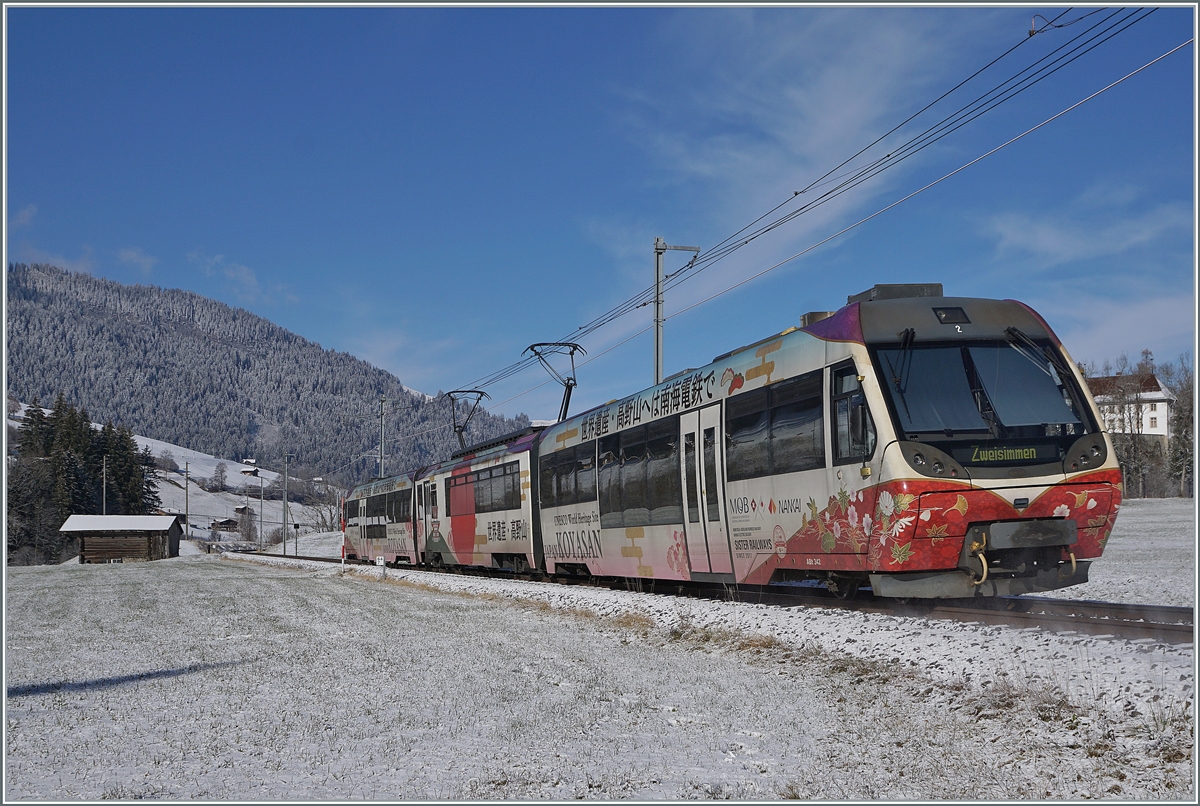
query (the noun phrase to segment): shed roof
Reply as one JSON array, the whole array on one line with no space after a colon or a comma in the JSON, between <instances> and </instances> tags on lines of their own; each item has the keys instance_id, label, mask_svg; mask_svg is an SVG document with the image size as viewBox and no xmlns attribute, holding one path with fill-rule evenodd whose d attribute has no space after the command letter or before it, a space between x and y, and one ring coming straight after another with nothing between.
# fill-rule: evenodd
<instances>
[{"instance_id":1,"label":"shed roof","mask_svg":"<svg viewBox=\"0 0 1200 806\"><path fill-rule=\"evenodd\" d=\"M59 530L61 532L93 532L116 531L125 532L148 531L168 531L176 521L176 517L163 515L145 516L116 515L112 516L82 515L71 515Z\"/></svg>"},{"instance_id":2,"label":"shed roof","mask_svg":"<svg viewBox=\"0 0 1200 806\"><path fill-rule=\"evenodd\" d=\"M1152 374L1134 375L1100 376L1086 378L1087 385L1095 397L1112 397L1123 393L1128 396L1139 395L1148 400L1175 400L1175 395L1160 382L1156 375Z\"/></svg>"}]
</instances>

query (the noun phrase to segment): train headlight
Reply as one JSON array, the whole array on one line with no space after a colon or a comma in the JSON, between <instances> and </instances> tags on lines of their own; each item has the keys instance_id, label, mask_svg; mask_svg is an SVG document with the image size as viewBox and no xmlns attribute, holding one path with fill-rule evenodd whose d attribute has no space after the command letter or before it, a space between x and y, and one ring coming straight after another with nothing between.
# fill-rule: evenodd
<instances>
[{"instance_id":1,"label":"train headlight","mask_svg":"<svg viewBox=\"0 0 1200 806\"><path fill-rule=\"evenodd\" d=\"M1102 452L1100 448L1094 445L1091 449L1091 453L1093 457L1100 457Z\"/></svg>"},{"instance_id":2,"label":"train headlight","mask_svg":"<svg viewBox=\"0 0 1200 806\"><path fill-rule=\"evenodd\" d=\"M932 469L934 473L940 475L944 474L945 470L944 465L939 461L934 461L932 465Z\"/></svg>"},{"instance_id":3,"label":"train headlight","mask_svg":"<svg viewBox=\"0 0 1200 806\"><path fill-rule=\"evenodd\" d=\"M1089 457L1085 454L1081 454L1079 458L1080 464L1085 467L1089 465Z\"/></svg>"},{"instance_id":4,"label":"train headlight","mask_svg":"<svg viewBox=\"0 0 1200 806\"><path fill-rule=\"evenodd\" d=\"M913 460L916 465L921 466L926 465L926 459L923 454L919 453L915 453L913 456Z\"/></svg>"}]
</instances>

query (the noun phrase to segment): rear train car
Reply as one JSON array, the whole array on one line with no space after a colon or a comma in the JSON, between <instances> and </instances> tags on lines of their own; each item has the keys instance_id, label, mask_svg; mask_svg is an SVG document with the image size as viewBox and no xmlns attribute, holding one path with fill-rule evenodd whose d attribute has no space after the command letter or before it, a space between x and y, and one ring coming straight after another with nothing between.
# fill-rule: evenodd
<instances>
[{"instance_id":1,"label":"rear train car","mask_svg":"<svg viewBox=\"0 0 1200 806\"><path fill-rule=\"evenodd\" d=\"M1121 501L1121 478L1111 445L1083 379L1051 328L1034 311L1016 301L942 297L940 286L875 286L832 314L806 314L803 325L719 357L704 368L685 371L652 388L558 423L538 436L536 449L542 558L545 571L650 579L699 580L762 584L819 580L844 597L869 584L877 595L900 597L964 597L1045 591L1086 581L1089 561L1101 555Z\"/></svg>"},{"instance_id":2,"label":"rear train car","mask_svg":"<svg viewBox=\"0 0 1200 806\"><path fill-rule=\"evenodd\" d=\"M402 474L391 478L376 480L359 486L350 491L343 507L343 553L347 558L389 563L415 563L419 560L416 533L413 527L413 482L411 474Z\"/></svg>"}]
</instances>

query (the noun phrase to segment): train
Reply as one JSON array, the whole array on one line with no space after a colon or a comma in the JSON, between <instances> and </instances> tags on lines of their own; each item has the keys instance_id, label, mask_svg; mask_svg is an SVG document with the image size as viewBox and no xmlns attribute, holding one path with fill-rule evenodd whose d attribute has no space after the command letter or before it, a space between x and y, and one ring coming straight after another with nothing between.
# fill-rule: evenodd
<instances>
[{"instance_id":1,"label":"train","mask_svg":"<svg viewBox=\"0 0 1200 806\"><path fill-rule=\"evenodd\" d=\"M869 587L875 596L902 599L970 598L1043 592L1087 582L1090 563L1102 555L1122 500L1122 479L1112 443L1082 374L1044 318L1019 301L943 296L941 284L877 284L837 310L806 313L794 327L718 356L707 366L684 370L651 387L546 426L536 426L464 449L445 461L354 487L344 500L344 551L347 557L419 567L478 566L529 574L583 576L647 582L822 586L844 599Z\"/></svg>"}]
</instances>

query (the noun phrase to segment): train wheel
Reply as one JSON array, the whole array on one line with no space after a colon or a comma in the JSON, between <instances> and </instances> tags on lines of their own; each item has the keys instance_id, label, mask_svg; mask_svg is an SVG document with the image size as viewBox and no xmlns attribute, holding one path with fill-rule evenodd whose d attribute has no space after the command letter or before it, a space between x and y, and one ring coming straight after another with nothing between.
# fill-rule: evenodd
<instances>
[{"instance_id":1,"label":"train wheel","mask_svg":"<svg viewBox=\"0 0 1200 806\"><path fill-rule=\"evenodd\" d=\"M839 576L835 575L826 580L826 584L828 588L835 597L842 600L853 600L857 595L862 582L861 578L854 576Z\"/></svg>"},{"instance_id":2,"label":"train wheel","mask_svg":"<svg viewBox=\"0 0 1200 806\"><path fill-rule=\"evenodd\" d=\"M429 565L433 568L441 568L443 565L443 559L441 553L436 552L428 554Z\"/></svg>"}]
</instances>

